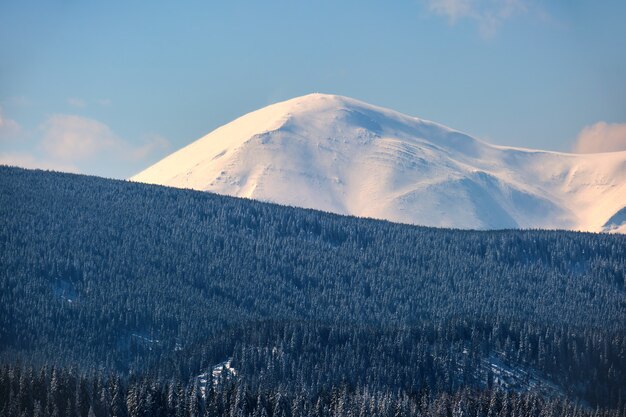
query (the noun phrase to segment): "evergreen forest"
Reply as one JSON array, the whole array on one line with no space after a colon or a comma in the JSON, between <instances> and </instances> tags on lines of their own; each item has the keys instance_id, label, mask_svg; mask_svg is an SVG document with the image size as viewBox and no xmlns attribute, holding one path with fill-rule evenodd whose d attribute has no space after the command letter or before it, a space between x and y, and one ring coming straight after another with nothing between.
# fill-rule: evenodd
<instances>
[{"instance_id":1,"label":"evergreen forest","mask_svg":"<svg viewBox=\"0 0 626 417\"><path fill-rule=\"evenodd\" d=\"M539 230L470 231L429 228L345 216L199 192L87 176L0 166L0 416L38 417L233 416L274 417L391 416L475 417L626 416L626 236Z\"/></svg>"}]
</instances>

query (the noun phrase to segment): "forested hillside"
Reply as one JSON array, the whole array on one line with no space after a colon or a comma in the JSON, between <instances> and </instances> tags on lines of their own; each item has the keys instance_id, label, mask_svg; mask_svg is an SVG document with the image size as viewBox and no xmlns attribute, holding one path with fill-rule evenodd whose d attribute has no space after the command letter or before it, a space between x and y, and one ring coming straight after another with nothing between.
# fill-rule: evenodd
<instances>
[{"instance_id":1,"label":"forested hillside","mask_svg":"<svg viewBox=\"0 0 626 417\"><path fill-rule=\"evenodd\" d=\"M626 395L626 236L555 231L515 231L481 232L424 228L335 215L204 193L85 176L0 167L0 358L5 365L0 371L0 415L9 415L231 415L436 415L445 416L591 415L598 406L605 415L624 415Z\"/></svg>"}]
</instances>

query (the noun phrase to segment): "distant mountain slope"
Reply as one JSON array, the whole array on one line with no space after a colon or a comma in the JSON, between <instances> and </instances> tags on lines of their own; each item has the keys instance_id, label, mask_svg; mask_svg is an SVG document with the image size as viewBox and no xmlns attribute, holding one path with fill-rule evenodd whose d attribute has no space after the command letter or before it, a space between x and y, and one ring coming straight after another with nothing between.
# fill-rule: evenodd
<instances>
[{"instance_id":1,"label":"distant mountain slope","mask_svg":"<svg viewBox=\"0 0 626 417\"><path fill-rule=\"evenodd\" d=\"M620 230L621 224L609 222L626 204L626 152L578 155L494 146L443 126L341 96L312 94L268 106L239 118L178 151L133 177L134 181L207 191L338 213L389 220L404 223L443 227L486 229L521 228L554 228L591 231Z\"/></svg>"}]
</instances>

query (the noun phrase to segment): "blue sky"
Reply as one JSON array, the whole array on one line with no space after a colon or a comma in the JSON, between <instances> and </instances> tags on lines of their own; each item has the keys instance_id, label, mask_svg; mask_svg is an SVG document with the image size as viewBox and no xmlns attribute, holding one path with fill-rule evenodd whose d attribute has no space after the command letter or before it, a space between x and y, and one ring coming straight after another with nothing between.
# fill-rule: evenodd
<instances>
[{"instance_id":1,"label":"blue sky","mask_svg":"<svg viewBox=\"0 0 626 417\"><path fill-rule=\"evenodd\" d=\"M496 144L580 152L626 150L626 1L538 0L285 1L167 2L28 1L0 2L0 163L65 170L123 179L238 116L271 103L315 91L345 95L442 123Z\"/></svg>"}]
</instances>

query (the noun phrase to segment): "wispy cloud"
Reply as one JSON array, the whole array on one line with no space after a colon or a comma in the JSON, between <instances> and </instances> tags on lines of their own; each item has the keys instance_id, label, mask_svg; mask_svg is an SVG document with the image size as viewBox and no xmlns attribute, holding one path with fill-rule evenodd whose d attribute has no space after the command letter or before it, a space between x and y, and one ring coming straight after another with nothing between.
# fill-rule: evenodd
<instances>
[{"instance_id":1,"label":"wispy cloud","mask_svg":"<svg viewBox=\"0 0 626 417\"><path fill-rule=\"evenodd\" d=\"M516 15L527 13L530 7L529 0L423 0L430 11L440 16L447 18L450 24L454 24L461 20L466 19L474 21L477 24L482 35L487 37L493 36L504 22Z\"/></svg>"},{"instance_id":2,"label":"wispy cloud","mask_svg":"<svg viewBox=\"0 0 626 417\"><path fill-rule=\"evenodd\" d=\"M2 152L0 155L0 165L18 166L23 168L51 170L67 172L79 172L78 168L72 164L64 163L40 157L24 152Z\"/></svg>"},{"instance_id":3,"label":"wispy cloud","mask_svg":"<svg viewBox=\"0 0 626 417\"><path fill-rule=\"evenodd\" d=\"M86 107L87 103L86 104L85 100L78 98L72 97L67 99L67 103L73 107L82 108Z\"/></svg>"},{"instance_id":4,"label":"wispy cloud","mask_svg":"<svg viewBox=\"0 0 626 417\"><path fill-rule=\"evenodd\" d=\"M592 125L584 127L579 134L572 150L577 153L596 153L603 152L626 151L626 123L616 123L612 124L601 121Z\"/></svg>"},{"instance_id":5,"label":"wispy cloud","mask_svg":"<svg viewBox=\"0 0 626 417\"><path fill-rule=\"evenodd\" d=\"M137 147L133 148L129 155L132 159L137 160L143 160L150 157L155 154L160 153L169 150L170 146L169 141L165 138L157 134L149 134L144 137L142 144Z\"/></svg>"},{"instance_id":6,"label":"wispy cloud","mask_svg":"<svg viewBox=\"0 0 626 417\"><path fill-rule=\"evenodd\" d=\"M53 115L42 125L43 137L41 144L42 149L56 159L65 160L75 160L88 158L99 152L112 150L123 146L123 142L114 134L108 126L96 120L74 115Z\"/></svg>"},{"instance_id":7,"label":"wispy cloud","mask_svg":"<svg viewBox=\"0 0 626 417\"><path fill-rule=\"evenodd\" d=\"M76 115L59 114L49 117L39 128L40 140L33 143L29 151L18 150L14 152L6 151L0 154L0 164L12 165L33 168L52 169L101 175L108 175L112 172L119 172L128 171L129 174L136 171L154 158L162 156L169 148L169 142L161 136L153 134L145 136L139 140L131 142L123 139L119 136L107 125L97 120Z\"/></svg>"},{"instance_id":8,"label":"wispy cloud","mask_svg":"<svg viewBox=\"0 0 626 417\"><path fill-rule=\"evenodd\" d=\"M73 107L80 108L84 108L90 105L94 105L95 104L100 106L105 107L111 106L112 102L110 99L105 98L93 100L89 101L81 98L71 97L66 100L69 105Z\"/></svg>"},{"instance_id":9,"label":"wispy cloud","mask_svg":"<svg viewBox=\"0 0 626 417\"><path fill-rule=\"evenodd\" d=\"M16 137L19 133L21 129L20 125L16 121L9 118L4 114L2 106L0 109L0 139L12 139Z\"/></svg>"},{"instance_id":10,"label":"wispy cloud","mask_svg":"<svg viewBox=\"0 0 626 417\"><path fill-rule=\"evenodd\" d=\"M169 149L169 143L164 137L154 134L146 135L139 144L133 144L120 138L105 124L96 120L74 115L53 115L41 126L43 136L40 146L46 153L59 160L70 161L77 161L89 159L95 156L113 153L119 158L131 161L137 161L146 158L159 151L163 151Z\"/></svg>"}]
</instances>

